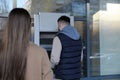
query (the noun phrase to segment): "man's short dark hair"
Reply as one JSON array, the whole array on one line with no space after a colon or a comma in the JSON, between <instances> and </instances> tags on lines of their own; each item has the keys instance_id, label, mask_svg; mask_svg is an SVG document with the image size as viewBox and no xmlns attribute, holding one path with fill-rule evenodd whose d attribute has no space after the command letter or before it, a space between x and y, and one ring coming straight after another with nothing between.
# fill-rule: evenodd
<instances>
[{"instance_id":1,"label":"man's short dark hair","mask_svg":"<svg viewBox=\"0 0 120 80\"><path fill-rule=\"evenodd\" d=\"M60 17L59 17L57 21L57 22L62 21L70 23L70 18L64 15Z\"/></svg>"}]
</instances>

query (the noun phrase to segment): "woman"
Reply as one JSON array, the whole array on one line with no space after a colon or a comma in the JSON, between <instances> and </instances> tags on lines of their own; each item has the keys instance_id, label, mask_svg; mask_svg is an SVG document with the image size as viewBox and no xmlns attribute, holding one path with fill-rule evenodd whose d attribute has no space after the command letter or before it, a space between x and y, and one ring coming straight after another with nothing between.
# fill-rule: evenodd
<instances>
[{"instance_id":1,"label":"woman","mask_svg":"<svg viewBox=\"0 0 120 80\"><path fill-rule=\"evenodd\" d=\"M4 35L3 33L4 38L3 39L0 48L1 46L0 53L0 80L53 80L53 75L50 64L47 54L47 53L43 48L39 47L36 45L30 42L29 41L30 37L31 25L31 18L29 14L25 9L21 8L16 8L12 10L9 15L6 27L5 26Z\"/></svg>"}]
</instances>

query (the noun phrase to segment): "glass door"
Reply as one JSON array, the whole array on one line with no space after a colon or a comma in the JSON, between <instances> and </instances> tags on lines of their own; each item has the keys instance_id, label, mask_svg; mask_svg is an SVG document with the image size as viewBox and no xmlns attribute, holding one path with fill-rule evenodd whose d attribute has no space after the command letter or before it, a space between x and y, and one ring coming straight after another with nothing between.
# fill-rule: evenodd
<instances>
[{"instance_id":1,"label":"glass door","mask_svg":"<svg viewBox=\"0 0 120 80\"><path fill-rule=\"evenodd\" d=\"M90 0L89 3L89 8L88 13L89 15L87 16L88 20L88 28L89 30L87 34L90 34L88 35L87 35L89 39L87 49L88 49L87 54L87 78L84 80L120 80L120 71L119 69L120 65L119 60L120 62L120 35L119 37L120 31L120 18L118 18L120 15L120 0Z\"/></svg>"}]
</instances>

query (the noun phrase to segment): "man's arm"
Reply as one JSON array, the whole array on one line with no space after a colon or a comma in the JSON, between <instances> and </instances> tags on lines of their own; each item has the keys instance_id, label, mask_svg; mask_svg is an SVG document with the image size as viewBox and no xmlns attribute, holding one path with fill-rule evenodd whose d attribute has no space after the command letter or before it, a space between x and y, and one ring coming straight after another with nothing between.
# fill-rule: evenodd
<instances>
[{"instance_id":1,"label":"man's arm","mask_svg":"<svg viewBox=\"0 0 120 80\"><path fill-rule=\"evenodd\" d=\"M52 50L51 55L51 60L50 58L52 68L56 67L54 66L58 64L60 60L60 56L62 48L61 43L58 37L55 37L53 40Z\"/></svg>"}]
</instances>

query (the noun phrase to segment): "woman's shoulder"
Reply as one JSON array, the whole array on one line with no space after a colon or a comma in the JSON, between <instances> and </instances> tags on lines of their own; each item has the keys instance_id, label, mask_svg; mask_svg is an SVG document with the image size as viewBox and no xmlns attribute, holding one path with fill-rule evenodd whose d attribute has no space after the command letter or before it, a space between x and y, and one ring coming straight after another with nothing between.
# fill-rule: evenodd
<instances>
[{"instance_id":1,"label":"woman's shoulder","mask_svg":"<svg viewBox=\"0 0 120 80\"><path fill-rule=\"evenodd\" d=\"M43 48L40 46L39 46L36 44L32 42L29 42L29 47L37 47L35 48L45 49Z\"/></svg>"},{"instance_id":2,"label":"woman's shoulder","mask_svg":"<svg viewBox=\"0 0 120 80\"><path fill-rule=\"evenodd\" d=\"M31 42L29 44L28 50L28 54L35 55L41 55L41 56L45 54L46 52L46 50L40 46L37 45Z\"/></svg>"},{"instance_id":3,"label":"woman's shoulder","mask_svg":"<svg viewBox=\"0 0 120 80\"><path fill-rule=\"evenodd\" d=\"M40 46L37 45L32 42L30 42L29 45L29 47L27 47L34 51L47 51L45 49Z\"/></svg>"},{"instance_id":4,"label":"woman's shoulder","mask_svg":"<svg viewBox=\"0 0 120 80\"><path fill-rule=\"evenodd\" d=\"M47 56L47 53L45 49L35 44L30 42L28 49L27 65L26 80L43 80L42 78L44 77L45 79L44 80L48 80L48 78L51 80L52 80L52 73L49 60Z\"/></svg>"}]
</instances>

